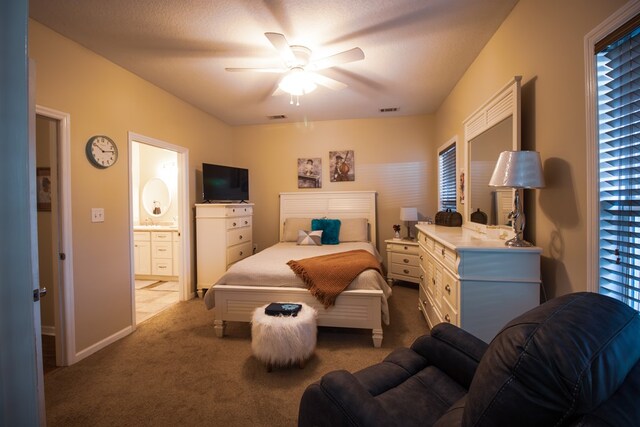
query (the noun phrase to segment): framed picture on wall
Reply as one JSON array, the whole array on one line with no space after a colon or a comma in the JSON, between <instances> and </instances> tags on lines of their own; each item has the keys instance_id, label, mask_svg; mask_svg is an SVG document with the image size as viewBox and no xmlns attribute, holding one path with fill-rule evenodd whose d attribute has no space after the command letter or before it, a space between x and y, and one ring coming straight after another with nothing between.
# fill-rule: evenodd
<instances>
[{"instance_id":1,"label":"framed picture on wall","mask_svg":"<svg viewBox=\"0 0 640 427\"><path fill-rule=\"evenodd\" d=\"M330 167L330 182L355 181L354 154L354 150L347 150L345 151L329 151Z\"/></svg>"},{"instance_id":2,"label":"framed picture on wall","mask_svg":"<svg viewBox=\"0 0 640 427\"><path fill-rule=\"evenodd\" d=\"M51 172L49 167L38 167L36 171L37 173L37 178L36 182L37 188L37 211L51 211Z\"/></svg>"},{"instance_id":3,"label":"framed picture on wall","mask_svg":"<svg viewBox=\"0 0 640 427\"><path fill-rule=\"evenodd\" d=\"M297 162L298 184L298 188L322 188L322 162L321 158L298 158Z\"/></svg>"}]
</instances>

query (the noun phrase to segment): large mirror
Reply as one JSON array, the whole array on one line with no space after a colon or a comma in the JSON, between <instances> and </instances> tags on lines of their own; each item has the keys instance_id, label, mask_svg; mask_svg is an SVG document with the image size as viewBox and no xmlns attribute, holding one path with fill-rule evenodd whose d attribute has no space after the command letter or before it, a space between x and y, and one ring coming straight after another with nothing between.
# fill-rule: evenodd
<instances>
[{"instance_id":1,"label":"large mirror","mask_svg":"<svg viewBox=\"0 0 640 427\"><path fill-rule=\"evenodd\" d=\"M157 217L164 215L168 210L171 204L171 195L167 184L161 178L151 178L144 185L142 193L142 203L147 214Z\"/></svg>"},{"instance_id":2,"label":"large mirror","mask_svg":"<svg viewBox=\"0 0 640 427\"><path fill-rule=\"evenodd\" d=\"M510 221L508 214L512 210L513 190L490 187L488 184L500 153L504 151L520 150L520 76L517 76L495 95L484 104L465 121L465 157L466 177L464 214L466 226L481 231L485 230L487 225L510 227Z\"/></svg>"}]
</instances>

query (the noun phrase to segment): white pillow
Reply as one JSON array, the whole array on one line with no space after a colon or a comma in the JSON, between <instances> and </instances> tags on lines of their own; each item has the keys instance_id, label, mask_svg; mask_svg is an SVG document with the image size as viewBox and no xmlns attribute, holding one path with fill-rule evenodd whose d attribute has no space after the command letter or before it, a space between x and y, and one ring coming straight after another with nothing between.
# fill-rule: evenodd
<instances>
[{"instance_id":1,"label":"white pillow","mask_svg":"<svg viewBox=\"0 0 640 427\"><path fill-rule=\"evenodd\" d=\"M298 230L311 230L311 218L287 218L284 223L282 241L285 242L296 242L298 238Z\"/></svg>"},{"instance_id":2,"label":"white pillow","mask_svg":"<svg viewBox=\"0 0 640 427\"><path fill-rule=\"evenodd\" d=\"M341 218L341 224L339 236L339 242L358 242L362 241L367 242L369 241L368 234L368 222L366 218Z\"/></svg>"},{"instance_id":3,"label":"white pillow","mask_svg":"<svg viewBox=\"0 0 640 427\"><path fill-rule=\"evenodd\" d=\"M298 232L297 245L322 246L321 239L323 231L321 230L309 231L303 230L299 230Z\"/></svg>"}]
</instances>

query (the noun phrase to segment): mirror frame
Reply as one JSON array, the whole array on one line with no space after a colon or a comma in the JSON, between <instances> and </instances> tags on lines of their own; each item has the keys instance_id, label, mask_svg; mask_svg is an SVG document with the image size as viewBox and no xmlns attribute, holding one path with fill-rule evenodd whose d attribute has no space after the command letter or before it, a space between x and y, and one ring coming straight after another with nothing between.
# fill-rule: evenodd
<instances>
[{"instance_id":1,"label":"mirror frame","mask_svg":"<svg viewBox=\"0 0 640 427\"><path fill-rule=\"evenodd\" d=\"M516 76L490 98L464 121L464 163L466 178L464 189L464 207L463 226L485 234L487 226L483 224L474 223L470 221L470 190L471 186L470 180L470 168L469 147L471 142L474 138L487 131L507 118L512 117L512 141L511 150L516 151L521 150L521 82L522 76ZM507 225L497 225L501 228L510 229Z\"/></svg>"}]
</instances>

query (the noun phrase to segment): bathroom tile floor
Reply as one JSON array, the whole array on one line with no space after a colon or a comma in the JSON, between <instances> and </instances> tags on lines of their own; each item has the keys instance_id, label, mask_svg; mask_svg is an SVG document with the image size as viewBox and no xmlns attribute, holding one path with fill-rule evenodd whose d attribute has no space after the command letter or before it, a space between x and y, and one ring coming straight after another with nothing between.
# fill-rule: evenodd
<instances>
[{"instance_id":1,"label":"bathroom tile floor","mask_svg":"<svg viewBox=\"0 0 640 427\"><path fill-rule=\"evenodd\" d=\"M135 300L136 302L136 324L139 324L159 313L179 301L178 282L148 281L142 281L136 280Z\"/></svg>"}]
</instances>

